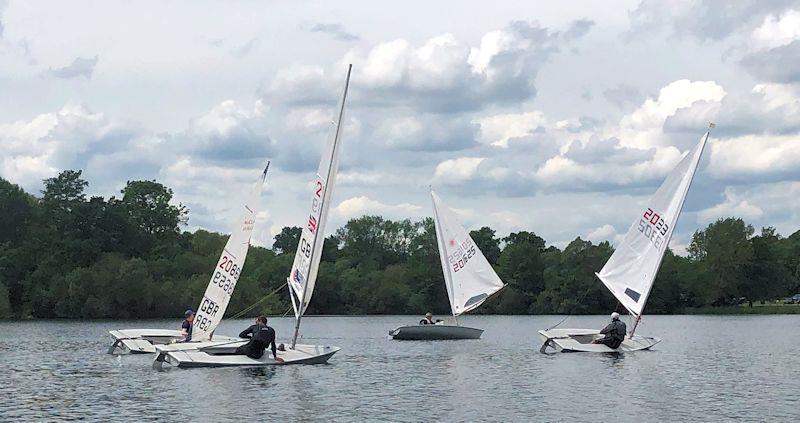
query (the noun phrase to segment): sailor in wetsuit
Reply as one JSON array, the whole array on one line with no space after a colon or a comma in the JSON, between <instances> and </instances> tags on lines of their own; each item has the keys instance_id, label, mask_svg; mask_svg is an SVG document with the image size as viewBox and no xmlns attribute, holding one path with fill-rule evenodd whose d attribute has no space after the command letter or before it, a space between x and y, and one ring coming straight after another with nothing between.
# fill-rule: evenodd
<instances>
[{"instance_id":1,"label":"sailor in wetsuit","mask_svg":"<svg viewBox=\"0 0 800 423\"><path fill-rule=\"evenodd\" d=\"M596 344L603 344L613 349L615 349L619 347L625 338L627 332L625 323L620 320L618 312L614 312L611 314L612 322L600 331L600 333L605 335L604 338L593 341Z\"/></svg>"},{"instance_id":2,"label":"sailor in wetsuit","mask_svg":"<svg viewBox=\"0 0 800 423\"><path fill-rule=\"evenodd\" d=\"M194 314L193 310L189 309L185 311L185 318L181 326L181 335L183 338L178 342L187 342L191 341L193 324Z\"/></svg>"},{"instance_id":3,"label":"sailor in wetsuit","mask_svg":"<svg viewBox=\"0 0 800 423\"><path fill-rule=\"evenodd\" d=\"M260 359L263 355L266 348L271 346L273 356L277 362L283 362L283 359L277 356L277 351L275 340L275 330L267 325L267 318L264 316L259 316L256 320L256 324L249 327L239 334L239 338L248 338L251 340L246 344L241 346L236 349L236 354L241 355L246 355L251 358L256 359Z\"/></svg>"},{"instance_id":4,"label":"sailor in wetsuit","mask_svg":"<svg viewBox=\"0 0 800 423\"><path fill-rule=\"evenodd\" d=\"M426 314L424 319L420 320L419 324L422 325L435 324L435 323L432 318L432 313L428 312Z\"/></svg>"}]
</instances>

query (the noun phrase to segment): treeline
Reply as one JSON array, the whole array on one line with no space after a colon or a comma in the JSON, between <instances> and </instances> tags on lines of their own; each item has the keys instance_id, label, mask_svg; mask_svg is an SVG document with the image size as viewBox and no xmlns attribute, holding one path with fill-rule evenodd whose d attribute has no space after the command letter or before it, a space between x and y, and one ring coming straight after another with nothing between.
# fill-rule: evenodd
<instances>
[{"instance_id":1,"label":"treeline","mask_svg":"<svg viewBox=\"0 0 800 423\"><path fill-rule=\"evenodd\" d=\"M188 210L172 203L172 190L154 181L129 181L118 198L86 197L81 171L66 171L45 181L41 196L35 197L0 177L0 317L34 318L128 318L181 316L186 307L196 308L227 237L201 230L191 233L180 230L188 219ZM375 215L353 219L326 240L316 289L309 314L362 314L449 313L449 307L439 260L432 219L391 221ZM722 219L695 233L686 258L667 252L645 312L650 313L676 313L690 308L727 305L778 298L800 292L800 230L785 239L767 227L756 236L752 227L738 218ZM535 233L522 231L499 239L491 228L484 227L470 234L508 286L476 312L497 314L606 313L620 306L594 275L614 251L609 242L594 244L578 237L562 250L549 245ZM248 314L283 314L291 308L285 284L299 238L300 228L288 227L275 237L273 249L251 248L227 315L232 315L261 300Z\"/></svg>"}]
</instances>

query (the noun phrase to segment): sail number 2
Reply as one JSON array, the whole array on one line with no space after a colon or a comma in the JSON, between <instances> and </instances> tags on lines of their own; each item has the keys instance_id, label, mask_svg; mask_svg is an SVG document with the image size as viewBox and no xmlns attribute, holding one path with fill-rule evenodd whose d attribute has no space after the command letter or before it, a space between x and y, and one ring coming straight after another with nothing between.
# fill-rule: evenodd
<instances>
[{"instance_id":1,"label":"sail number 2","mask_svg":"<svg viewBox=\"0 0 800 423\"><path fill-rule=\"evenodd\" d=\"M669 230L669 226L665 220L656 212L649 207L644 213L638 224L638 230L645 235L656 248L660 249Z\"/></svg>"}]
</instances>

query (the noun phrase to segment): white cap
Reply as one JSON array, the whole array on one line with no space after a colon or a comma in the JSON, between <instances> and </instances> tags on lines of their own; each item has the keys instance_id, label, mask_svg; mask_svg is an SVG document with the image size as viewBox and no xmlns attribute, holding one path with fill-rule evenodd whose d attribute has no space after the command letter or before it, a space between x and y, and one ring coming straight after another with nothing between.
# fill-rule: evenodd
<instances>
[{"instance_id":1,"label":"white cap","mask_svg":"<svg viewBox=\"0 0 800 423\"><path fill-rule=\"evenodd\" d=\"M619 313L615 312L614 311L611 315L612 320L616 320L619 319L620 316Z\"/></svg>"}]
</instances>

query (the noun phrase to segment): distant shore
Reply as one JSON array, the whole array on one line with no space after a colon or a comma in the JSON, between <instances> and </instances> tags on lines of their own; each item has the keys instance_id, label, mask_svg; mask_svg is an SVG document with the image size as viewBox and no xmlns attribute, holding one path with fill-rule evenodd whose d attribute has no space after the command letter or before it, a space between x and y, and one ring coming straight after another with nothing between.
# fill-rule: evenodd
<instances>
[{"instance_id":1,"label":"distant shore","mask_svg":"<svg viewBox=\"0 0 800 423\"><path fill-rule=\"evenodd\" d=\"M800 304L754 304L752 308L745 304L738 306L708 307L688 308L679 313L662 314L658 313L651 313L648 315L659 315L663 316L674 315L785 315L800 314ZM159 317L138 319L98 318L69 319L63 318L22 318L0 319L0 322L5 321L63 320L102 321L160 320L178 318L174 316ZM313 318L324 317L367 317L372 316L376 317L387 316L422 316L423 312L416 314L339 314L309 315L304 316ZM557 314L535 314L527 315L505 314L476 314L472 316L564 316ZM288 317L281 315L268 315L269 318ZM250 319L256 316L240 317L234 320ZM584 315L605 315L603 314L574 314L575 316ZM447 317L445 313L435 315Z\"/></svg>"}]
</instances>

